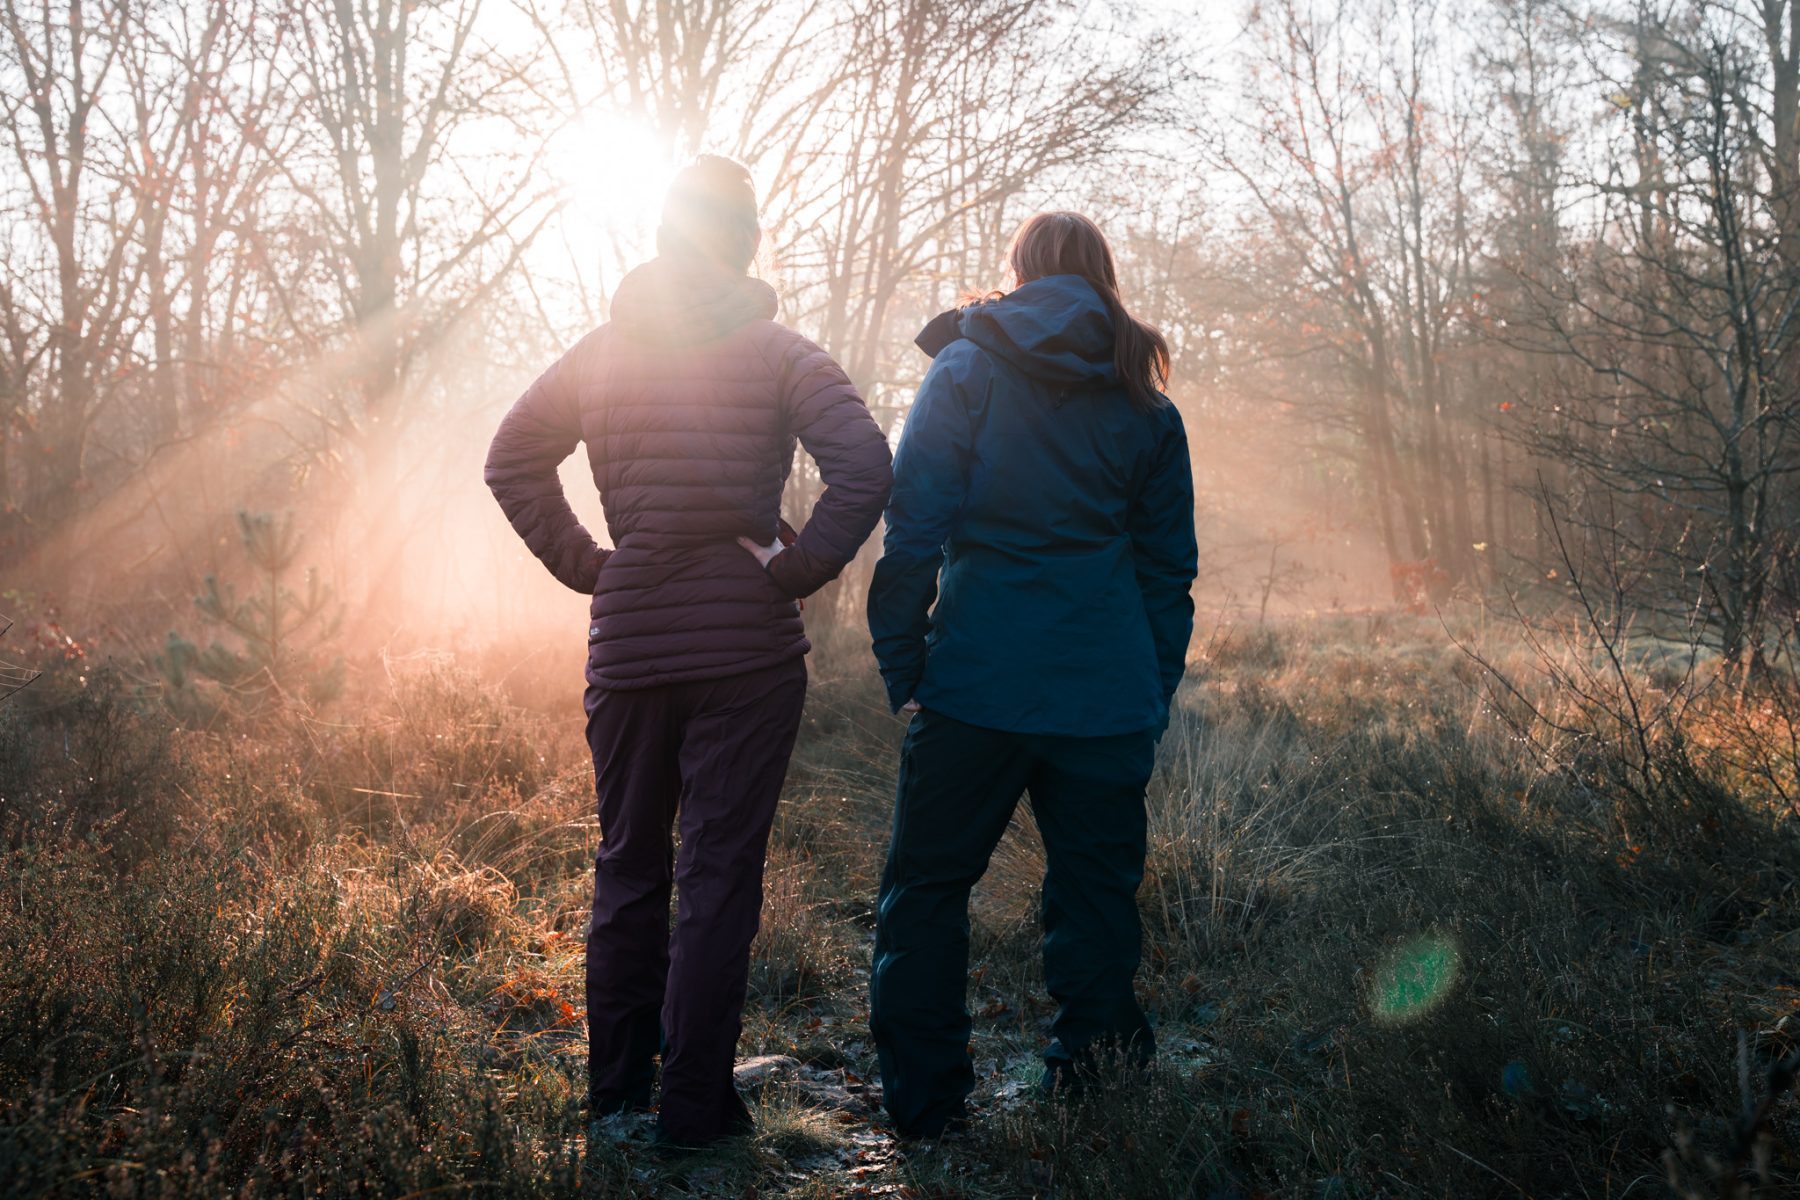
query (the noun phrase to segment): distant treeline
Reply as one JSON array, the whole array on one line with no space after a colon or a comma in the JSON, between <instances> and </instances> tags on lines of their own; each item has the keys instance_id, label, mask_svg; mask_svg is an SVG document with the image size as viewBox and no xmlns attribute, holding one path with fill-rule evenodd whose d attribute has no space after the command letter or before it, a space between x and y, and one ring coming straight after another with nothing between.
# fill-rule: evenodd
<instances>
[{"instance_id":1,"label":"distant treeline","mask_svg":"<svg viewBox=\"0 0 1800 1200\"><path fill-rule=\"evenodd\" d=\"M1169 332L1199 472L1211 581L1251 604L1302 593L1317 605L1369 595L1425 608L1460 594L1538 602L1577 581L1611 616L1696 632L1736 668L1768 660L1795 615L1795 312L1800 280L1800 29L1790 0L1265 0L1195 23L1181 6L982 0L406 3L396 0L0 2L0 569L81 550L77 522L120 496L145 514L194 473L157 467L210 438L254 448L258 496L219 495L217 516L404 473L408 429L468 418L472 362L527 371L603 314L618 269L649 249L641 227L583 241L570 232L595 216L569 200L570 155L619 156L607 122L633 121L671 161L703 149L736 155L753 168L770 220L760 270L782 288L785 316L836 354L892 426L923 368L910 336L938 308L997 286L1010 230L1034 208L1081 207L1103 221L1124 253L1128 303ZM129 566L196 572L173 525ZM582 169L638 188L645 165L618 157ZM819 483L801 471L792 503L805 505Z\"/></svg>"}]
</instances>

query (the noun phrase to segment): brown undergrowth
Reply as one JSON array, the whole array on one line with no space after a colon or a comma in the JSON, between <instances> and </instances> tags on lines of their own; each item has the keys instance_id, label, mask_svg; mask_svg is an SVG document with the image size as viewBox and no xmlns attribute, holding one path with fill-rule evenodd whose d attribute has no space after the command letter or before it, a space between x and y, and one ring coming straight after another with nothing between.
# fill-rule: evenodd
<instances>
[{"instance_id":1,"label":"brown undergrowth","mask_svg":"<svg viewBox=\"0 0 1800 1200\"><path fill-rule=\"evenodd\" d=\"M796 1060L758 1086L759 1135L697 1158L668 1159L629 1139L590 1138L582 1116L581 938L595 830L577 713L525 709L490 677L436 658L366 670L338 709L204 731L184 730L115 675L52 672L0 714L0 1188L9 1195L594 1195L1078 1197L1781 1195L1800 1184L1796 1105L1768 1095L1769 1073L1800 1045L1800 856L1792 807L1759 777L1792 770L1769 708L1692 709L1692 753L1648 796L1613 787L1605 739L1534 738L1485 671L1430 622L1337 621L1212 642L1164 743L1153 795L1141 994L1159 1029L1158 1065L1079 1104L1043 1104L1031 1089L1049 1010L1036 960L1035 904L1042 850L1023 813L975 897L972 993L980 1109L967 1142L901 1156L869 1110L866 974L900 726L855 652L821 654L773 848L741 1052ZM1526 681L1531 652L1473 633L1489 664Z\"/></svg>"}]
</instances>

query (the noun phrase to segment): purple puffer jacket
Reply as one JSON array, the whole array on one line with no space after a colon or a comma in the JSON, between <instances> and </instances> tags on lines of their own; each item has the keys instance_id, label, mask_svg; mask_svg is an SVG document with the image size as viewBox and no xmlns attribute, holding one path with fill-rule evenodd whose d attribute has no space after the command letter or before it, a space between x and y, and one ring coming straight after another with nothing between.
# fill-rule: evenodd
<instances>
[{"instance_id":1,"label":"purple puffer jacket","mask_svg":"<svg viewBox=\"0 0 1800 1200\"><path fill-rule=\"evenodd\" d=\"M853 385L823 349L775 321L775 292L761 281L657 259L629 273L616 292L610 321L586 336L530 386L504 419L490 447L484 477L517 533L562 583L592 597L587 680L599 688L632 689L717 678L764 668L809 650L796 602L840 573L872 531L885 505L891 482L889 446ZM763 568L736 540L741 535L766 545L777 536L781 498L797 439L817 462L826 489L795 542ZM557 468L583 441L603 503L613 550L600 549L566 503Z\"/></svg>"}]
</instances>

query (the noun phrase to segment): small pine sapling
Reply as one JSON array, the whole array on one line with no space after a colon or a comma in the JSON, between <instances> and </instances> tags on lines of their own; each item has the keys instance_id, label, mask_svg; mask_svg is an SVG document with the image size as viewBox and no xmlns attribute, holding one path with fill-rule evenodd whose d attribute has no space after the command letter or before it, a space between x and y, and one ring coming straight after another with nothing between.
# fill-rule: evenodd
<instances>
[{"instance_id":1,"label":"small pine sapling","mask_svg":"<svg viewBox=\"0 0 1800 1200\"><path fill-rule=\"evenodd\" d=\"M172 630L157 661L165 680L165 698L177 715L188 721L208 721L223 715L256 716L300 701L313 707L327 703L343 690L344 658L327 653L341 626L341 608L335 604L333 590L321 581L315 568L306 567L298 592L286 583L295 566L302 540L291 515L238 512L239 536L257 583L241 597L236 586L209 575L194 603L205 618L239 643L235 648L216 638L204 649Z\"/></svg>"}]
</instances>

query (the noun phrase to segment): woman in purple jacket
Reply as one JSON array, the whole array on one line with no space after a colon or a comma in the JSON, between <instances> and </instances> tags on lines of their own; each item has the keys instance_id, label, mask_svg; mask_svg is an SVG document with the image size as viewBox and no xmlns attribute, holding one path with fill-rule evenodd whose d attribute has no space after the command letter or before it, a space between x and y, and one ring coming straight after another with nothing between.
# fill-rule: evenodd
<instances>
[{"instance_id":1,"label":"woman in purple jacket","mask_svg":"<svg viewBox=\"0 0 1800 1200\"><path fill-rule=\"evenodd\" d=\"M663 1055L659 1137L696 1146L749 1129L751 1119L732 1082L750 945L758 926L766 842L800 718L808 646L796 602L837 575L873 531L891 483L889 446L851 382L824 350L777 322L775 292L746 274L761 239L750 175L730 160L704 155L678 176L665 203L656 259L629 273L616 292L609 321L586 336L529 387L500 425L487 458L485 480L528 548L566 585L591 597L586 703L601 830L586 968L593 1115L650 1108L655 1057ZM780 546L778 509L797 440L816 461L826 488L804 528L786 549ZM602 550L576 519L558 482L558 465L584 443L614 548ZM672 884L680 884L674 933L667 922Z\"/></svg>"}]
</instances>

